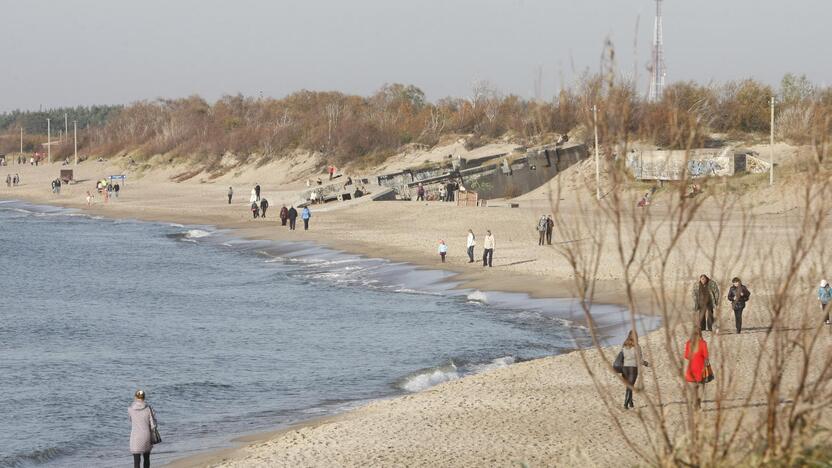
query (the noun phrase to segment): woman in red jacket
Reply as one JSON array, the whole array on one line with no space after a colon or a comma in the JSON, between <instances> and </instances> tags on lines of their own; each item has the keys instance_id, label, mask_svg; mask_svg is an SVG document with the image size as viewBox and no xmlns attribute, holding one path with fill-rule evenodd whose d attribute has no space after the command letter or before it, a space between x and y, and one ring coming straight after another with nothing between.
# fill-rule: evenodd
<instances>
[{"instance_id":1,"label":"woman in red jacket","mask_svg":"<svg viewBox=\"0 0 832 468\"><path fill-rule=\"evenodd\" d=\"M689 361L685 374L686 381L693 384L696 410L701 407L700 387L703 387L705 380L705 371L709 355L706 341L701 337L701 331L699 327L694 327L691 337L685 344L685 351L684 358ZM704 389L702 389L702 394L704 394Z\"/></svg>"}]
</instances>

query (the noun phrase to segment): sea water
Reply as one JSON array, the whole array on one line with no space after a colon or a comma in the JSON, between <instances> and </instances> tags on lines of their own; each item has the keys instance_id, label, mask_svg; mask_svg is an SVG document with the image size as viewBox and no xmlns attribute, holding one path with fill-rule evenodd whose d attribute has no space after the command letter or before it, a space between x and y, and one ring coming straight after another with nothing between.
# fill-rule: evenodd
<instances>
[{"instance_id":1,"label":"sea water","mask_svg":"<svg viewBox=\"0 0 832 468\"><path fill-rule=\"evenodd\" d=\"M292 423L349 409L366 401L418 391L443 382L525 360L560 353L590 342L573 301L528 299L525 295L455 289L448 272L419 269L407 264L346 254L303 242L281 243L240 240L210 227L99 219L72 211L13 202L0 203L0 466L126 466L130 464L128 406L136 389L143 389L156 412L164 442L153 449L154 464L203 450L228 446L235 436L282 427ZM595 306L594 312L605 337L614 339L621 335L627 315L615 306ZM644 319L643 328L655 327L655 321Z\"/></svg>"}]
</instances>

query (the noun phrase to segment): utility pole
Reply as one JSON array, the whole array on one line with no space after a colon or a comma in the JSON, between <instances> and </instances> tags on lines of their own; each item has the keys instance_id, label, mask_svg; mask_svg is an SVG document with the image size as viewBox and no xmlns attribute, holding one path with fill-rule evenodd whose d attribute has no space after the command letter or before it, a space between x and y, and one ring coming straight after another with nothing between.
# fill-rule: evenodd
<instances>
[{"instance_id":1,"label":"utility pole","mask_svg":"<svg viewBox=\"0 0 832 468\"><path fill-rule=\"evenodd\" d=\"M49 118L47 118L47 124L48 136L47 140L48 156L48 163L52 164L51 163L51 123Z\"/></svg>"},{"instance_id":2,"label":"utility pole","mask_svg":"<svg viewBox=\"0 0 832 468\"><path fill-rule=\"evenodd\" d=\"M771 115L770 126L770 185L773 185L774 181L774 97L772 96L770 100Z\"/></svg>"},{"instance_id":3,"label":"utility pole","mask_svg":"<svg viewBox=\"0 0 832 468\"><path fill-rule=\"evenodd\" d=\"M23 153L23 128L21 125L20 130L20 154L22 157Z\"/></svg>"},{"instance_id":4,"label":"utility pole","mask_svg":"<svg viewBox=\"0 0 832 468\"><path fill-rule=\"evenodd\" d=\"M601 199L600 182L600 173L599 150L598 134L597 123L597 106L593 104L593 118L594 126L595 148L595 154L596 176L596 196L599 201Z\"/></svg>"},{"instance_id":5,"label":"utility pole","mask_svg":"<svg viewBox=\"0 0 832 468\"><path fill-rule=\"evenodd\" d=\"M77 140L77 121L74 121L74 163L77 167L78 163Z\"/></svg>"},{"instance_id":6,"label":"utility pole","mask_svg":"<svg viewBox=\"0 0 832 468\"><path fill-rule=\"evenodd\" d=\"M64 135L67 139L68 137L68 117L67 113L64 114L65 120L65 128L63 136Z\"/></svg>"}]
</instances>

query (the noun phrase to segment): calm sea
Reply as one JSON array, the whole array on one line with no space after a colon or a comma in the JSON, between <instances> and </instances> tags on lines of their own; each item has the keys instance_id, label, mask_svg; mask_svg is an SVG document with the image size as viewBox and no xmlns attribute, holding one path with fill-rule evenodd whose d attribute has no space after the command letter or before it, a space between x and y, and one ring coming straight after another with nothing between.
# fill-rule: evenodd
<instances>
[{"instance_id":1,"label":"calm sea","mask_svg":"<svg viewBox=\"0 0 832 468\"><path fill-rule=\"evenodd\" d=\"M586 330L569 319L575 306L569 301L528 299L525 295L455 289L446 272L417 269L411 265L355 256L303 243L276 243L238 240L221 231L205 227L98 219L68 210L0 201L0 457L0 466L129 466L129 422L126 410L136 389L143 388L157 413L164 442L153 450L154 461L168 461L202 450L227 446L234 437L345 410L370 400L419 391L438 383L524 360L560 353L586 341ZM620 335L624 315L619 308L598 306L596 316L610 338Z\"/></svg>"}]
</instances>

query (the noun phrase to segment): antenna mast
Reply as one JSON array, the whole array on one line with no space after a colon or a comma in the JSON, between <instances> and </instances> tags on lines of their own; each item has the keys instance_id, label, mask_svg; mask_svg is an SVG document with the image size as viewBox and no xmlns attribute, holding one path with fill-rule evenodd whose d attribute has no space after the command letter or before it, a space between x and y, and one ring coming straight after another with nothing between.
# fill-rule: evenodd
<instances>
[{"instance_id":1,"label":"antenna mast","mask_svg":"<svg viewBox=\"0 0 832 468\"><path fill-rule=\"evenodd\" d=\"M656 0L656 14L654 26L654 33L652 57L652 69L650 86L648 98L652 101L659 101L662 97L665 83L666 69L663 54L663 32L661 6L662 0Z\"/></svg>"}]
</instances>

